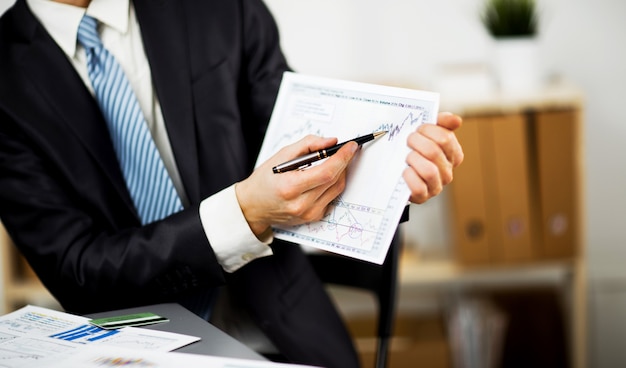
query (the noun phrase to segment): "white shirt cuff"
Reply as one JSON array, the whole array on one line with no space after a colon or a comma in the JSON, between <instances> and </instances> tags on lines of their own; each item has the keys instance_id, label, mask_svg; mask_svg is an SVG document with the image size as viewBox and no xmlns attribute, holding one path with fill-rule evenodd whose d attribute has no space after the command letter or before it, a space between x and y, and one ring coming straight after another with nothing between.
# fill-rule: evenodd
<instances>
[{"instance_id":1,"label":"white shirt cuff","mask_svg":"<svg viewBox=\"0 0 626 368\"><path fill-rule=\"evenodd\" d=\"M259 240L250 229L238 203L235 191L235 185L232 185L203 200L199 209L201 221L206 235L219 262L225 271L231 273L255 259L273 254L272 250L268 245L274 240L271 232L263 235L265 239Z\"/></svg>"}]
</instances>

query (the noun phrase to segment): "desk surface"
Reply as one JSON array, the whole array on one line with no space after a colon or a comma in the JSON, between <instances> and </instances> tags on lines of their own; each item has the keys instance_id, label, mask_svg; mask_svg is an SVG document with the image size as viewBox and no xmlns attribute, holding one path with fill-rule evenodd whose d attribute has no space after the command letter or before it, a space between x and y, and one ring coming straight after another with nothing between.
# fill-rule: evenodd
<instances>
[{"instance_id":1,"label":"desk surface","mask_svg":"<svg viewBox=\"0 0 626 368\"><path fill-rule=\"evenodd\" d=\"M88 316L90 318L97 318L145 312L150 312L169 318L170 322L141 327L201 337L201 340L176 350L180 352L207 355L235 358L257 360L266 360L265 358L209 323L194 314L185 308L175 303L169 304L161 304L93 314Z\"/></svg>"}]
</instances>

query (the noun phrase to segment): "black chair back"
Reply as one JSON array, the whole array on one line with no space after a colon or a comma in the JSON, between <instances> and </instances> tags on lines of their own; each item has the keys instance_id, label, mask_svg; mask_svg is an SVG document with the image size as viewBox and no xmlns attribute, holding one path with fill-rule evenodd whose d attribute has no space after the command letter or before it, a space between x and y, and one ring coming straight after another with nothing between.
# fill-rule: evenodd
<instances>
[{"instance_id":1,"label":"black chair back","mask_svg":"<svg viewBox=\"0 0 626 368\"><path fill-rule=\"evenodd\" d=\"M398 268L399 264L399 255L401 251L401 240L398 230L393 239L383 264L380 265L330 253L311 253L309 257L318 275L324 283L352 287L365 290L374 294L378 303L377 347L375 368L386 368L388 357L389 343L393 332L396 306Z\"/></svg>"}]
</instances>

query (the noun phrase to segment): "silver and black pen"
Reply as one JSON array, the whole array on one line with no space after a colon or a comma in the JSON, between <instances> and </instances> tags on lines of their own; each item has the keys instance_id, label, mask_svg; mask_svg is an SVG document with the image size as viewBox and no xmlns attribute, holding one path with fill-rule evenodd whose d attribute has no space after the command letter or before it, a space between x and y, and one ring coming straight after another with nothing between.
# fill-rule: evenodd
<instances>
[{"instance_id":1,"label":"silver and black pen","mask_svg":"<svg viewBox=\"0 0 626 368\"><path fill-rule=\"evenodd\" d=\"M344 144L355 141L359 146L365 143L373 140L384 135L388 131L379 131L373 133L358 137L338 144L326 149L319 150L283 163L272 168L273 172L276 174L301 169L311 165L312 163L329 157L336 153Z\"/></svg>"}]
</instances>

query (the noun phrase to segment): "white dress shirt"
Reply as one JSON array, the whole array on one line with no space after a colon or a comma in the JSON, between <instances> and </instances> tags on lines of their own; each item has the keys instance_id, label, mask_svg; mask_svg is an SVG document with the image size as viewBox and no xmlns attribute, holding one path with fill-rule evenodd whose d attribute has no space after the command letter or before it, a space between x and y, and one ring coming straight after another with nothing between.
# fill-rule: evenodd
<instances>
[{"instance_id":1,"label":"white dress shirt","mask_svg":"<svg viewBox=\"0 0 626 368\"><path fill-rule=\"evenodd\" d=\"M128 0L92 0L87 9L47 0L27 0L28 6L68 58L93 95L93 89L87 72L85 51L77 42L77 34L79 23L85 13L100 21L100 36L105 47L113 54L125 73L137 97L145 118L161 156L184 205L189 203L176 165L158 100L153 88L150 67L144 51L139 25L136 19L133 6ZM239 206L233 185L201 201L199 214L204 230L220 264L226 272L233 272L254 259L273 254L268 244L274 239L270 232L265 239L260 240L252 233Z\"/></svg>"}]
</instances>

